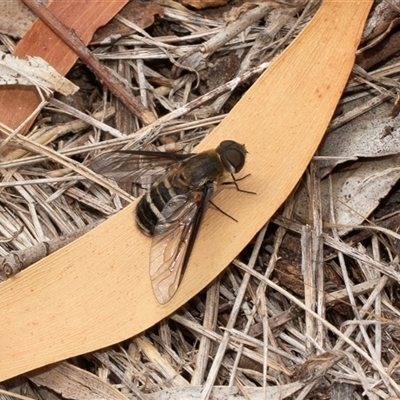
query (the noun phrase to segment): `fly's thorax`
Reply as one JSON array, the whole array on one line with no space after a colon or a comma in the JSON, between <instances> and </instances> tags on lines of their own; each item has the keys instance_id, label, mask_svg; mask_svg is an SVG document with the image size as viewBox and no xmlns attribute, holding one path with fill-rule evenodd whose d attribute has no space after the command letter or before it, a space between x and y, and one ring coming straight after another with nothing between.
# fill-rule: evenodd
<instances>
[{"instance_id":1,"label":"fly's thorax","mask_svg":"<svg viewBox=\"0 0 400 400\"><path fill-rule=\"evenodd\" d=\"M215 150L210 150L197 154L181 163L174 172L174 175L171 181L174 186L184 189L195 190L201 190L206 184L213 183L218 186L224 178L225 174L225 170L218 155Z\"/></svg>"}]
</instances>

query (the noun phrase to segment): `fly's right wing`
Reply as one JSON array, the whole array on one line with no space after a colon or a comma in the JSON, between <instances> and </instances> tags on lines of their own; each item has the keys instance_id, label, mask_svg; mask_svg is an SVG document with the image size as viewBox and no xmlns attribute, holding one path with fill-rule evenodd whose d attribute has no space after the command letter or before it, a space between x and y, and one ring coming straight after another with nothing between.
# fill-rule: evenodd
<instances>
[{"instance_id":1,"label":"fly's right wing","mask_svg":"<svg viewBox=\"0 0 400 400\"><path fill-rule=\"evenodd\" d=\"M199 192L196 200L190 200L187 195L179 195L174 197L167 203L162 212L163 216L158 222L155 228L150 257L150 276L154 293L159 303L164 304L168 302L176 292L179 286L183 274L188 262L197 234L206 204L210 196L207 196L206 192Z\"/></svg>"}]
</instances>

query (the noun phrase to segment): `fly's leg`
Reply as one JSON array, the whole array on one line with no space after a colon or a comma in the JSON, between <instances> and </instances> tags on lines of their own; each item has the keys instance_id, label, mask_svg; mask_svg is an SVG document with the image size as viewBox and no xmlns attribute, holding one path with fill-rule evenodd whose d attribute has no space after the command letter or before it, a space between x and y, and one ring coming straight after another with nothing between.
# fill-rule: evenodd
<instances>
[{"instance_id":1,"label":"fly's leg","mask_svg":"<svg viewBox=\"0 0 400 400\"><path fill-rule=\"evenodd\" d=\"M228 217L234 221L237 222L239 221L224 211L214 203L210 200L210 204L213 206L224 215Z\"/></svg>"},{"instance_id":2,"label":"fly's leg","mask_svg":"<svg viewBox=\"0 0 400 400\"><path fill-rule=\"evenodd\" d=\"M237 182L238 182L250 176L250 174L245 175L245 176L240 178L236 178L233 174L231 174L233 181L231 182L223 182L223 185L235 185L237 191L255 195L257 193L250 191L244 190L239 187ZM226 216L233 220L233 221L238 222L236 219L224 211L214 203L211 201L209 202L219 211Z\"/></svg>"},{"instance_id":3,"label":"fly's leg","mask_svg":"<svg viewBox=\"0 0 400 400\"><path fill-rule=\"evenodd\" d=\"M223 185L235 185L237 191L255 195L258 193L254 192L245 190L240 188L237 182L238 182L250 176L252 174L248 174L243 177L239 178L237 178L232 174L231 174L233 181L229 182L223 182Z\"/></svg>"}]
</instances>

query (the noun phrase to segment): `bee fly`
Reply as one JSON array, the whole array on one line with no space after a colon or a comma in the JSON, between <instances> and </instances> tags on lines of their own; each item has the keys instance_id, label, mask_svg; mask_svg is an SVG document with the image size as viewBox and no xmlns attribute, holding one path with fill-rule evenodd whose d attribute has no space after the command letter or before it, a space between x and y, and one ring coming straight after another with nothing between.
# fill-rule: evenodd
<instances>
[{"instance_id":1,"label":"bee fly","mask_svg":"<svg viewBox=\"0 0 400 400\"><path fill-rule=\"evenodd\" d=\"M143 233L153 236L150 258L150 275L154 293L159 303L164 304L170 300L177 291L184 271L188 263L202 219L205 208L216 190L230 173L233 178L233 182L240 191L233 175L243 168L247 152L244 146L232 140L225 140L216 148L196 154L180 154L146 151L118 151L105 153L95 158L90 165L93 170L117 181L128 181L140 184L144 180L151 184L150 190L141 198L136 209L136 219L138 227Z\"/></svg>"}]
</instances>

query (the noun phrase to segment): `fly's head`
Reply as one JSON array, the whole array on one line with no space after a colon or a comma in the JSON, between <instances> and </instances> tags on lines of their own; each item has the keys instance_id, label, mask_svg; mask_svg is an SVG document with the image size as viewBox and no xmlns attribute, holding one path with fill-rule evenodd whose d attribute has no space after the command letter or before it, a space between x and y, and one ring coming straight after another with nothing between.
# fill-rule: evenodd
<instances>
[{"instance_id":1,"label":"fly's head","mask_svg":"<svg viewBox=\"0 0 400 400\"><path fill-rule=\"evenodd\" d=\"M225 140L220 143L216 150L219 156L224 167L229 173L234 174L239 172L243 167L245 163L246 154L248 153L245 146L231 140Z\"/></svg>"}]
</instances>

